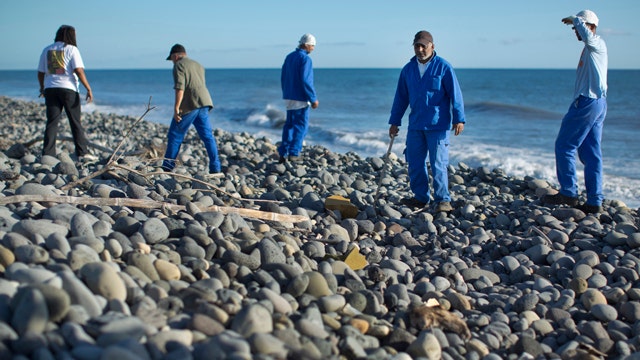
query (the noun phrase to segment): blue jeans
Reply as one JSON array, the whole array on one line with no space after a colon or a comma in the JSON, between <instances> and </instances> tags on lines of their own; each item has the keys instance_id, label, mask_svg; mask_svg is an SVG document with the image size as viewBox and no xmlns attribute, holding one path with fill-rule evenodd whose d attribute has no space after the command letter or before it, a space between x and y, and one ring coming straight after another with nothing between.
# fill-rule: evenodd
<instances>
[{"instance_id":1,"label":"blue jeans","mask_svg":"<svg viewBox=\"0 0 640 360\"><path fill-rule=\"evenodd\" d=\"M221 168L220 162L218 157L218 153L216 141L212 133L212 128L209 119L210 107L203 107L194 110L182 116L182 119L179 123L172 119L168 134L167 147L162 167L167 171L171 171L175 166L175 160L179 152L182 143L187 132L193 123L201 140L203 141L209 157L209 172L220 172Z\"/></svg>"},{"instance_id":2,"label":"blue jeans","mask_svg":"<svg viewBox=\"0 0 640 360\"><path fill-rule=\"evenodd\" d=\"M587 197L586 204L600 206L603 200L602 187L602 164L601 141L603 125L607 110L606 98L594 99L581 96L573 102L563 120L555 144L556 168L557 175L560 186L560 193L566 196L577 197L578 193L577 176L575 159L576 151L580 160L584 165L584 174Z\"/></svg>"},{"instance_id":3,"label":"blue jeans","mask_svg":"<svg viewBox=\"0 0 640 360\"><path fill-rule=\"evenodd\" d=\"M449 133L447 130L439 131L423 131L409 130L407 134L405 155L408 165L408 169L410 180L410 187L417 200L427 203L430 203L430 194L428 168L426 161L428 156L432 170L434 191L433 196L435 202L451 201L448 186L448 172L449 156L448 152L449 144Z\"/></svg>"},{"instance_id":4,"label":"blue jeans","mask_svg":"<svg viewBox=\"0 0 640 360\"><path fill-rule=\"evenodd\" d=\"M291 110L287 110L287 117L283 128L281 145L277 148L280 156L285 156L289 155L294 156L298 156L302 150L303 142L308 130L308 125L309 107L304 107L306 108Z\"/></svg>"}]
</instances>

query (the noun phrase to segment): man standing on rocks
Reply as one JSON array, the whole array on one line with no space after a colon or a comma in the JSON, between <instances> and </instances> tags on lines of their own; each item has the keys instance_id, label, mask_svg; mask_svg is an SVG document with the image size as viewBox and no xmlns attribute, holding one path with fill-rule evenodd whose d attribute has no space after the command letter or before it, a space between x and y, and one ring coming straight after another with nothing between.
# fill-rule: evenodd
<instances>
[{"instance_id":1,"label":"man standing on rocks","mask_svg":"<svg viewBox=\"0 0 640 360\"><path fill-rule=\"evenodd\" d=\"M209 119L209 112L213 107L212 99L206 85L204 68L197 62L187 57L186 49L181 44L176 44L171 48L169 56L165 59L174 62L173 73L175 94L174 113L168 133L167 147L162 166L163 170L172 171L175 166L175 161L185 136L191 125L193 124L205 146L209 159L209 174L219 173L221 169L216 142Z\"/></svg>"},{"instance_id":2,"label":"man standing on rocks","mask_svg":"<svg viewBox=\"0 0 640 360\"><path fill-rule=\"evenodd\" d=\"M404 205L414 208L423 208L430 203L429 175L426 161L428 155L432 170L434 191L433 196L437 212L449 212L453 210L448 188L449 138L449 129L453 130L456 136L463 132L465 119L462 93L452 66L445 60L436 54L432 35L427 31L422 30L416 34L413 41L415 55L403 68L400 75L389 121L389 134L392 138L397 135L407 107L411 107L406 143L405 155L408 165L411 189L414 194L414 198L406 198L401 201Z\"/></svg>"},{"instance_id":3,"label":"man standing on rocks","mask_svg":"<svg viewBox=\"0 0 640 360\"><path fill-rule=\"evenodd\" d=\"M309 106L315 110L319 105L314 86L312 61L309 55L315 48L316 40L312 34L304 34L299 41L299 46L287 56L282 67L281 78L281 85L284 99L286 103L287 113L286 120L282 134L282 140L278 150L280 156L279 160L282 164L287 161L299 161L304 139L308 131L309 115Z\"/></svg>"},{"instance_id":4,"label":"man standing on rocks","mask_svg":"<svg viewBox=\"0 0 640 360\"><path fill-rule=\"evenodd\" d=\"M587 213L597 213L602 211L601 205L603 200L602 185L602 160L601 143L603 124L607 110L606 100L608 56L605 41L596 32L599 20L594 11L584 10L574 16L570 16L562 19L563 24L572 25L578 40L585 43L578 63L573 101L563 120L555 143L556 169L560 190L556 195L548 195L543 198L544 203L554 205L565 204L580 209ZM584 173L586 192L586 202L578 206L578 190L575 158L577 153L580 160L584 165Z\"/></svg>"}]
</instances>

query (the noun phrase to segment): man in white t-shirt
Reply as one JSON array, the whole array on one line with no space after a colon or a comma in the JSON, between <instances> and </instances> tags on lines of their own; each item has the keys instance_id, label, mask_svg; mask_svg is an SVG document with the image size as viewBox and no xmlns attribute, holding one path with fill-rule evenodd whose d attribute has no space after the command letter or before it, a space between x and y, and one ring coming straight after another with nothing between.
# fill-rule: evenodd
<instances>
[{"instance_id":1,"label":"man in white t-shirt","mask_svg":"<svg viewBox=\"0 0 640 360\"><path fill-rule=\"evenodd\" d=\"M40 95L45 97L47 121L44 138L43 150L42 154L56 156L56 143L58 128L61 118L63 108L68 118L75 146L75 151L78 158L95 158L88 151L88 141L83 127L81 123L81 108L79 92L79 80L87 90L86 100L89 104L93 99L92 91L84 72L84 65L76 43L76 35L75 30L72 26L62 25L56 33L55 42L44 49L41 55L38 68L38 79L40 86Z\"/></svg>"}]
</instances>

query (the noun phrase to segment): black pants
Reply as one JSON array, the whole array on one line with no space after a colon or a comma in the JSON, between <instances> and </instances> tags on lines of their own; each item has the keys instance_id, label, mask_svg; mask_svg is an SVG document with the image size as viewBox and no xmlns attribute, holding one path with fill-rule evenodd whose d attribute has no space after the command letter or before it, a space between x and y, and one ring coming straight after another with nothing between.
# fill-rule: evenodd
<instances>
[{"instance_id":1,"label":"black pants","mask_svg":"<svg viewBox=\"0 0 640 360\"><path fill-rule=\"evenodd\" d=\"M78 92L72 90L61 88L49 88L44 90L46 109L47 121L44 138L43 150L42 154L47 155L56 156L56 142L58 129L62 114L63 108L68 118L75 146L75 151L77 156L82 156L88 153L88 141L83 127L81 123L81 107L80 96Z\"/></svg>"}]
</instances>

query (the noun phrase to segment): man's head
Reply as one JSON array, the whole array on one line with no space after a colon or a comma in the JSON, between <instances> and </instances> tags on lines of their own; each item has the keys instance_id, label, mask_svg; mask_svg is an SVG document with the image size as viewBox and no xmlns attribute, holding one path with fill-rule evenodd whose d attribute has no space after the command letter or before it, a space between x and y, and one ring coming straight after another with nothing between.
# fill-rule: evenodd
<instances>
[{"instance_id":1,"label":"man's head","mask_svg":"<svg viewBox=\"0 0 640 360\"><path fill-rule=\"evenodd\" d=\"M593 26L597 27L598 26L599 20L595 13L593 11L589 10L583 10L579 12L574 16L582 18L587 24L595 25Z\"/></svg>"},{"instance_id":2,"label":"man's head","mask_svg":"<svg viewBox=\"0 0 640 360\"><path fill-rule=\"evenodd\" d=\"M598 18L594 12L590 10L583 10L578 12L575 16L582 19L586 24L586 25L594 35L599 22ZM576 36L578 41L582 41L582 38L576 29L574 28Z\"/></svg>"},{"instance_id":3,"label":"man's head","mask_svg":"<svg viewBox=\"0 0 640 360\"><path fill-rule=\"evenodd\" d=\"M185 47L179 44L174 44L176 45L173 45L170 51L170 53L166 60L170 60L174 62L180 59L186 55L186 52Z\"/></svg>"},{"instance_id":4,"label":"man's head","mask_svg":"<svg viewBox=\"0 0 640 360\"><path fill-rule=\"evenodd\" d=\"M415 34L413 42L414 50L416 56L420 62L425 63L432 57L434 49L433 37L428 31L422 30Z\"/></svg>"},{"instance_id":5,"label":"man's head","mask_svg":"<svg viewBox=\"0 0 640 360\"><path fill-rule=\"evenodd\" d=\"M300 38L299 43L299 48L303 49L310 53L315 49L316 41L316 40L315 36L309 33L306 33Z\"/></svg>"}]
</instances>

